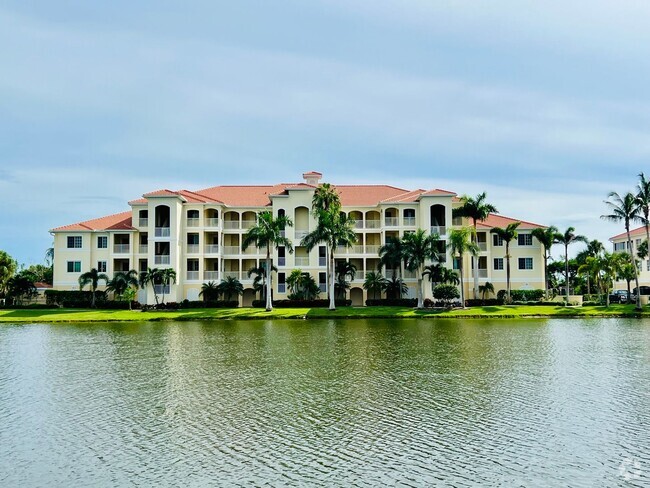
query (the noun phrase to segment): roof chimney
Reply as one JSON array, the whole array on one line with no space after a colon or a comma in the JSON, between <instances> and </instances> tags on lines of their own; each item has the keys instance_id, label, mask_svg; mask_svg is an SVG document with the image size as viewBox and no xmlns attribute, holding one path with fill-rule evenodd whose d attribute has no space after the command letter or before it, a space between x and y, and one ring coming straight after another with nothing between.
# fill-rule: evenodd
<instances>
[{"instance_id":1,"label":"roof chimney","mask_svg":"<svg viewBox=\"0 0 650 488\"><path fill-rule=\"evenodd\" d=\"M305 183L310 185L317 186L319 185L319 182L322 177L322 174L318 172L314 171L310 171L310 172L303 173L303 178L305 181Z\"/></svg>"}]
</instances>

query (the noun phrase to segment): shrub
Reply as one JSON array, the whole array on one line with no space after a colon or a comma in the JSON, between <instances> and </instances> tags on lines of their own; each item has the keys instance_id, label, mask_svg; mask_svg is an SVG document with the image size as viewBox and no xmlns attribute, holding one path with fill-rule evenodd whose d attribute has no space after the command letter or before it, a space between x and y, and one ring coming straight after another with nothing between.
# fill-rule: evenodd
<instances>
[{"instance_id":1,"label":"shrub","mask_svg":"<svg viewBox=\"0 0 650 488\"><path fill-rule=\"evenodd\" d=\"M492 306L503 305L503 301L498 298L496 299L488 299L484 300L478 299L469 299L465 300L466 307L488 306Z\"/></svg>"},{"instance_id":2,"label":"shrub","mask_svg":"<svg viewBox=\"0 0 650 488\"><path fill-rule=\"evenodd\" d=\"M299 300L292 300L286 299L284 300L272 300L273 307L280 308L325 308L329 307L329 299ZM351 300L345 300L337 299L334 304L338 307L347 306L351 306ZM265 308L266 304L265 300L254 300L251 305L256 308Z\"/></svg>"},{"instance_id":3,"label":"shrub","mask_svg":"<svg viewBox=\"0 0 650 488\"><path fill-rule=\"evenodd\" d=\"M460 294L458 289L455 285L447 284L441 284L434 287L433 291L433 295L435 299L442 300L451 300L455 299L460 298Z\"/></svg>"},{"instance_id":4,"label":"shrub","mask_svg":"<svg viewBox=\"0 0 650 488\"><path fill-rule=\"evenodd\" d=\"M239 306L239 302L236 300L232 300L228 301L224 300L197 301L196 301L185 300L180 304L180 308L186 309L207 308L236 308Z\"/></svg>"},{"instance_id":5,"label":"shrub","mask_svg":"<svg viewBox=\"0 0 650 488\"><path fill-rule=\"evenodd\" d=\"M45 291L46 304L62 306L68 308L88 308L90 305L92 297L92 291L70 290L50 290ZM98 290L96 292L96 305L101 308L102 302L107 302L107 295L105 291Z\"/></svg>"},{"instance_id":6,"label":"shrub","mask_svg":"<svg viewBox=\"0 0 650 488\"><path fill-rule=\"evenodd\" d=\"M366 306L392 306L413 307L417 307L417 299L412 299L403 298L399 299L366 299Z\"/></svg>"},{"instance_id":7,"label":"shrub","mask_svg":"<svg viewBox=\"0 0 650 488\"><path fill-rule=\"evenodd\" d=\"M530 302L541 301L545 296L545 291L541 289L534 289L532 290L511 290L511 300L516 301Z\"/></svg>"}]
</instances>

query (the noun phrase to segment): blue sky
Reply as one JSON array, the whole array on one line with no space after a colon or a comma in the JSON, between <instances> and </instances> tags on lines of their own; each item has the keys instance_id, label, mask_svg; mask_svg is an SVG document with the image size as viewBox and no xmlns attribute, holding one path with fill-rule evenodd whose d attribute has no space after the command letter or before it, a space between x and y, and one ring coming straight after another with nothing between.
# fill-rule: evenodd
<instances>
[{"instance_id":1,"label":"blue sky","mask_svg":"<svg viewBox=\"0 0 650 488\"><path fill-rule=\"evenodd\" d=\"M572 224L581 233L604 241L621 228L598 220L608 191L631 191L639 171L650 171L650 3L638 1L474 1L386 0L166 1L114 2L4 0L0 10L0 246L23 263L40 262L51 241L49 228L128 209L126 201L161 187L197 189L218 184L296 181L304 170L319 170L330 182L387 183L408 188L440 187L472 195L484 190L502 213L562 228Z\"/></svg>"}]
</instances>

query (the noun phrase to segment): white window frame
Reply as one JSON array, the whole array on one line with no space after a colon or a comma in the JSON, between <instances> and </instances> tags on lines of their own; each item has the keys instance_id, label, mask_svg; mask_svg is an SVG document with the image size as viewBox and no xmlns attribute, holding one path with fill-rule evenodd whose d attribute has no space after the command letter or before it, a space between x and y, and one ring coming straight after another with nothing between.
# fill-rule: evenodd
<instances>
[{"instance_id":1,"label":"white window frame","mask_svg":"<svg viewBox=\"0 0 650 488\"><path fill-rule=\"evenodd\" d=\"M532 257L522 257L518 258L518 269L521 270L529 271L534 269L534 262ZM522 262L523 259L524 261L524 267L521 266ZM528 267L528 263L530 263L530 267Z\"/></svg>"},{"instance_id":2,"label":"white window frame","mask_svg":"<svg viewBox=\"0 0 650 488\"><path fill-rule=\"evenodd\" d=\"M518 245L521 246L532 246L533 244L533 238L532 234L528 233L519 233L518 236ZM522 244L522 238L524 238L524 242Z\"/></svg>"},{"instance_id":3,"label":"white window frame","mask_svg":"<svg viewBox=\"0 0 650 488\"><path fill-rule=\"evenodd\" d=\"M107 261L98 261L97 264L97 271L101 273L106 273L107 271Z\"/></svg>"},{"instance_id":4,"label":"white window frame","mask_svg":"<svg viewBox=\"0 0 650 488\"><path fill-rule=\"evenodd\" d=\"M75 236L67 236L66 242L67 248L68 249L81 249L83 246L83 241L82 236L78 235L73 235ZM69 240L72 239L72 246L70 246L71 241Z\"/></svg>"},{"instance_id":5,"label":"white window frame","mask_svg":"<svg viewBox=\"0 0 650 488\"><path fill-rule=\"evenodd\" d=\"M68 273L80 273L81 271L81 261L67 261L67 265L66 268ZM78 270L79 271L75 270L76 266L74 265L78 264ZM71 266L72 264L72 271L70 270Z\"/></svg>"},{"instance_id":6,"label":"white window frame","mask_svg":"<svg viewBox=\"0 0 650 488\"><path fill-rule=\"evenodd\" d=\"M505 269L504 266L504 258L495 257L494 259L493 257L493 269L496 271L500 271ZM500 267L496 265L498 261L500 263Z\"/></svg>"},{"instance_id":7,"label":"white window frame","mask_svg":"<svg viewBox=\"0 0 650 488\"><path fill-rule=\"evenodd\" d=\"M97 249L108 249L108 236L97 236ZM100 246L100 240L104 240L105 242L105 246Z\"/></svg>"}]
</instances>

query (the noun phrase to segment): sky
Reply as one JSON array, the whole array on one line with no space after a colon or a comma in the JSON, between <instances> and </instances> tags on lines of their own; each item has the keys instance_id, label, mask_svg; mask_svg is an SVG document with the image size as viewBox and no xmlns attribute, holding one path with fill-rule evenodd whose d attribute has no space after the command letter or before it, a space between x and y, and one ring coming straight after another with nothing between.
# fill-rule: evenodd
<instances>
[{"instance_id":1,"label":"sky","mask_svg":"<svg viewBox=\"0 0 650 488\"><path fill-rule=\"evenodd\" d=\"M104 2L4 0L0 6L0 246L23 264L40 263L52 241L50 228L130 209L126 202L154 189L198 189L221 184L259 184L300 181L303 171L318 170L331 183L382 183L407 188L441 188L472 196L484 191L502 214L561 228L574 226L579 234L605 242L624 228L600 219L608 193L633 191L640 171L650 172L650 2L640 0L584 1L366 0L182 1L153 0Z\"/></svg>"}]
</instances>

